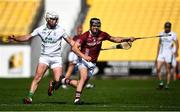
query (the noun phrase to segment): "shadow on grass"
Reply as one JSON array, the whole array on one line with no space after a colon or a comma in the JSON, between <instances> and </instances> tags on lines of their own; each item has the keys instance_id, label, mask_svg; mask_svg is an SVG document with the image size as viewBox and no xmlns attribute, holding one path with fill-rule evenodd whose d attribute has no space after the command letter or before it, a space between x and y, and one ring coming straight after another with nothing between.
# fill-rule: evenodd
<instances>
[{"instance_id":1,"label":"shadow on grass","mask_svg":"<svg viewBox=\"0 0 180 112\"><path fill-rule=\"evenodd\" d=\"M47 104L68 104L66 102L62 102L56 101L58 102L53 101L50 101L46 102L42 102L40 103Z\"/></svg>"},{"instance_id":2,"label":"shadow on grass","mask_svg":"<svg viewBox=\"0 0 180 112\"><path fill-rule=\"evenodd\" d=\"M107 105L111 103L106 102L83 102L80 104L78 105ZM54 101L50 101L46 102L42 102L40 103L47 104L69 104L76 105L72 102L73 103L62 102L56 101L58 102Z\"/></svg>"},{"instance_id":3,"label":"shadow on grass","mask_svg":"<svg viewBox=\"0 0 180 112\"><path fill-rule=\"evenodd\" d=\"M80 104L79 105L107 105L111 103L106 102L83 102ZM75 104L77 105L79 104Z\"/></svg>"}]
</instances>

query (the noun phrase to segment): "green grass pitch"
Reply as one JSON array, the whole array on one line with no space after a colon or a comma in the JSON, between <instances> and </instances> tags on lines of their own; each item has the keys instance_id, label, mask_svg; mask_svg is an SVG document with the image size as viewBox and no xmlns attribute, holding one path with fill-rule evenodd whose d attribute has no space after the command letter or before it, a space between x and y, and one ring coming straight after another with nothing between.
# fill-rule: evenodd
<instances>
[{"instance_id":1,"label":"green grass pitch","mask_svg":"<svg viewBox=\"0 0 180 112\"><path fill-rule=\"evenodd\" d=\"M109 111L130 110L128 111L135 110L139 111L144 110L149 111L154 110L158 111L163 110L180 110L180 79L175 82L171 82L170 89L168 90L156 90L158 82L155 78L143 79L126 79L122 78L108 79L95 79L90 81L95 84L95 88L91 89L86 89L83 91L82 100L85 102L84 105L74 105L73 102L74 97L75 89L70 87L66 90L61 88L53 94L50 98L47 94L48 84L50 77L45 77L41 82L39 87L33 99L33 104L29 105L22 104L22 99L27 95L28 91L32 78L28 79L0 79L0 111L20 111L18 110L29 111L33 110L36 111L44 111L42 110L51 111L64 111L68 110L75 111L100 111L98 110L105 111Z\"/></svg>"}]
</instances>

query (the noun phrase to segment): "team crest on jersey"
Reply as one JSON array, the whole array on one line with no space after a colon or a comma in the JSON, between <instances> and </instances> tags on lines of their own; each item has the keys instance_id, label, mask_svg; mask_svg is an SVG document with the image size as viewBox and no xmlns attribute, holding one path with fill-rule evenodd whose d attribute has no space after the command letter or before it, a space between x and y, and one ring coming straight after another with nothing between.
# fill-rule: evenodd
<instances>
[{"instance_id":1,"label":"team crest on jersey","mask_svg":"<svg viewBox=\"0 0 180 112\"><path fill-rule=\"evenodd\" d=\"M101 43L102 38L98 38L94 37L92 38L88 38L87 41L87 45L90 46L94 46L98 44L102 44Z\"/></svg>"},{"instance_id":2,"label":"team crest on jersey","mask_svg":"<svg viewBox=\"0 0 180 112\"><path fill-rule=\"evenodd\" d=\"M95 46L96 44L96 39L94 38L88 38L87 41L87 45L90 46Z\"/></svg>"},{"instance_id":3,"label":"team crest on jersey","mask_svg":"<svg viewBox=\"0 0 180 112\"><path fill-rule=\"evenodd\" d=\"M49 29L45 28L42 30L42 34L46 34L48 30Z\"/></svg>"}]
</instances>

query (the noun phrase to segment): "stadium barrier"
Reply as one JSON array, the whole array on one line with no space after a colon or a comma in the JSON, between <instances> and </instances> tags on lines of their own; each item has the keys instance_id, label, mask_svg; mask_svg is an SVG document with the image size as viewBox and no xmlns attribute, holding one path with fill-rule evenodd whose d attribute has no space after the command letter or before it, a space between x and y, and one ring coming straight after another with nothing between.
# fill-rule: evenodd
<instances>
[{"instance_id":1,"label":"stadium barrier","mask_svg":"<svg viewBox=\"0 0 180 112\"><path fill-rule=\"evenodd\" d=\"M0 57L1 55L0 62L0 77L5 78L15 78L19 77L23 78L26 77L30 77L30 72L31 68L30 63L30 46L28 45L0 45Z\"/></svg>"}]
</instances>

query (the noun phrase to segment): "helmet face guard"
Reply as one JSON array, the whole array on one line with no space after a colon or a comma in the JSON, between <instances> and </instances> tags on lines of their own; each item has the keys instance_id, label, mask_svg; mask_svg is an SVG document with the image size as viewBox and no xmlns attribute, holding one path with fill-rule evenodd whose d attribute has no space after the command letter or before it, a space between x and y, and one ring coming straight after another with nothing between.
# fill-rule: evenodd
<instances>
[{"instance_id":1,"label":"helmet face guard","mask_svg":"<svg viewBox=\"0 0 180 112\"><path fill-rule=\"evenodd\" d=\"M96 36L98 35L100 30L101 24L100 19L96 18L91 18L90 23L90 29L93 35Z\"/></svg>"},{"instance_id":2,"label":"helmet face guard","mask_svg":"<svg viewBox=\"0 0 180 112\"><path fill-rule=\"evenodd\" d=\"M45 18L47 22L47 25L51 28L57 27L56 26L58 23L59 15L55 12L46 12L46 14Z\"/></svg>"},{"instance_id":3,"label":"helmet face guard","mask_svg":"<svg viewBox=\"0 0 180 112\"><path fill-rule=\"evenodd\" d=\"M169 33L171 30L171 23L167 21L164 25L165 33Z\"/></svg>"},{"instance_id":4,"label":"helmet face guard","mask_svg":"<svg viewBox=\"0 0 180 112\"><path fill-rule=\"evenodd\" d=\"M101 27L101 24L100 19L96 18L91 18L90 23L90 27L93 26Z\"/></svg>"}]
</instances>

